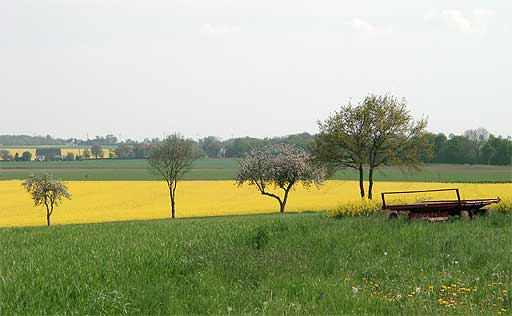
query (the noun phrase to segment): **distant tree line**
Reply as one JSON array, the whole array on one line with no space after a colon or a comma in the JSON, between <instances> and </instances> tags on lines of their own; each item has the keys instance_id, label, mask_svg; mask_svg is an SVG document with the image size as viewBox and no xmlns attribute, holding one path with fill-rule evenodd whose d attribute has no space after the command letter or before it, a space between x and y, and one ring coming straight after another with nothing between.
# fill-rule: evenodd
<instances>
[{"instance_id":1,"label":"distant tree line","mask_svg":"<svg viewBox=\"0 0 512 316\"><path fill-rule=\"evenodd\" d=\"M103 146L114 146L118 144L118 138L111 134L104 136L97 136L93 139L81 140L83 139L71 138L66 139L58 138L54 138L49 135L43 136L15 135L0 135L0 146L8 147L11 146L39 146L44 145L67 146L92 146L96 145Z\"/></svg>"},{"instance_id":2,"label":"distant tree line","mask_svg":"<svg viewBox=\"0 0 512 316\"><path fill-rule=\"evenodd\" d=\"M432 157L422 157L421 160L426 163L472 164L503 165L508 165L512 164L512 141L511 137L494 136L482 128L465 131L463 135L457 135L451 134L447 136L442 133L435 134L431 133L427 133L428 141L433 147L434 152ZM265 138L264 139L248 137L227 139L223 141L216 137L211 136L200 139L196 144L199 148L197 150L201 155L211 158L239 158L243 157L252 149L262 148L270 145L279 144L292 144L309 152L316 136L308 133L301 133L283 137Z\"/></svg>"},{"instance_id":3,"label":"distant tree line","mask_svg":"<svg viewBox=\"0 0 512 316\"><path fill-rule=\"evenodd\" d=\"M0 135L0 146L29 146L52 145L65 145L66 141L63 139L58 139L53 138L49 135L43 136L16 135L15 135Z\"/></svg>"},{"instance_id":4,"label":"distant tree line","mask_svg":"<svg viewBox=\"0 0 512 316\"><path fill-rule=\"evenodd\" d=\"M463 135L428 133L428 141L433 147L433 157L422 157L421 160L426 163L508 165L512 164L512 138L493 135L483 128L467 130ZM55 139L49 136L0 135L0 145L7 147L12 146L64 145L71 146L91 146L92 151L98 152L98 158L143 159L147 159L151 148L162 141L158 138L147 138L142 141L126 140L121 142L113 135L100 136L90 140L67 139ZM213 135L196 140L188 139L191 144L194 158L206 157L211 158L243 158L252 150L280 144L290 144L309 152L316 136L305 132L281 137L265 138L242 137L223 140ZM8 152L4 150L0 154L0 159L7 160L27 160L27 157L10 157ZM109 156L100 157L101 150L94 150L103 147L113 147L113 153ZM80 156L74 159L85 159L96 156L94 152L88 151ZM72 160L72 157L61 157L67 160Z\"/></svg>"},{"instance_id":5,"label":"distant tree line","mask_svg":"<svg viewBox=\"0 0 512 316\"><path fill-rule=\"evenodd\" d=\"M462 135L456 135L450 134L448 137L442 133L436 134L428 134L429 142L434 146L434 154L432 159L424 158L423 160L428 163L474 164L501 165L508 165L512 164L512 138L504 138L500 136L496 137L483 128L468 130Z\"/></svg>"}]
</instances>

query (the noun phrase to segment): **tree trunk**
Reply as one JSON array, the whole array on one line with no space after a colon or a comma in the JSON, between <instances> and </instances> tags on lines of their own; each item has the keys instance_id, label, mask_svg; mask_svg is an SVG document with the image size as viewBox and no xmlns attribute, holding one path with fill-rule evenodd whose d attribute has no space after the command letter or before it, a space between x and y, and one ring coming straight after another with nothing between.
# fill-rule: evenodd
<instances>
[{"instance_id":1,"label":"tree trunk","mask_svg":"<svg viewBox=\"0 0 512 316\"><path fill-rule=\"evenodd\" d=\"M285 207L286 202L279 202L280 204L280 213L284 213Z\"/></svg>"},{"instance_id":2,"label":"tree trunk","mask_svg":"<svg viewBox=\"0 0 512 316\"><path fill-rule=\"evenodd\" d=\"M53 210L53 206L52 205L52 210L50 210L50 206L47 201L46 196L45 199L44 203L46 207L47 213L46 215L47 219L47 226L50 226L50 217Z\"/></svg>"},{"instance_id":3,"label":"tree trunk","mask_svg":"<svg viewBox=\"0 0 512 316\"><path fill-rule=\"evenodd\" d=\"M287 201L289 193L291 189L295 183L295 181L291 181L285 188L282 189L285 191L284 196L281 204L281 200L280 202L280 212L283 213L284 213L285 208Z\"/></svg>"},{"instance_id":4,"label":"tree trunk","mask_svg":"<svg viewBox=\"0 0 512 316\"><path fill-rule=\"evenodd\" d=\"M47 215L46 213L47 221L47 226L50 226L50 219L51 215L50 210L47 205Z\"/></svg>"},{"instance_id":5,"label":"tree trunk","mask_svg":"<svg viewBox=\"0 0 512 316\"><path fill-rule=\"evenodd\" d=\"M361 198L364 198L365 194L364 185L364 173L363 166L361 163L359 166L359 182L360 192Z\"/></svg>"},{"instance_id":6,"label":"tree trunk","mask_svg":"<svg viewBox=\"0 0 512 316\"><path fill-rule=\"evenodd\" d=\"M373 168L371 165L369 168L369 180L368 195L368 199L370 200L372 199L373 181Z\"/></svg>"},{"instance_id":7,"label":"tree trunk","mask_svg":"<svg viewBox=\"0 0 512 316\"><path fill-rule=\"evenodd\" d=\"M280 213L283 213L285 208L286 202L286 200L283 202L280 197L274 194L266 192L263 190L259 192L263 195L269 196L275 199L279 202L280 208Z\"/></svg>"},{"instance_id":8,"label":"tree trunk","mask_svg":"<svg viewBox=\"0 0 512 316\"><path fill-rule=\"evenodd\" d=\"M170 199L171 209L171 219L174 219L175 217L175 203L174 188L171 186L169 186Z\"/></svg>"},{"instance_id":9,"label":"tree trunk","mask_svg":"<svg viewBox=\"0 0 512 316\"><path fill-rule=\"evenodd\" d=\"M285 194L283 199L282 202L280 200L280 213L284 213L286 204L287 202L288 194L290 190L290 189L289 187L286 191L285 189Z\"/></svg>"}]
</instances>

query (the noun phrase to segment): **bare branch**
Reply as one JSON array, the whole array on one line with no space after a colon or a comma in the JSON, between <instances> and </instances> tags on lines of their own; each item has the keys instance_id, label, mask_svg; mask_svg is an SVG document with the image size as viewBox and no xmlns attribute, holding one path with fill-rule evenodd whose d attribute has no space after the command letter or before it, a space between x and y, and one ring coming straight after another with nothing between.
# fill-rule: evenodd
<instances>
[{"instance_id":1,"label":"bare branch","mask_svg":"<svg viewBox=\"0 0 512 316\"><path fill-rule=\"evenodd\" d=\"M169 136L156 146L151 149L148 162L150 170L153 174L160 175L166 181L170 196L171 208L171 218L175 218L175 192L178 183L190 168L194 160L191 142L187 140L182 136L177 134Z\"/></svg>"}]
</instances>

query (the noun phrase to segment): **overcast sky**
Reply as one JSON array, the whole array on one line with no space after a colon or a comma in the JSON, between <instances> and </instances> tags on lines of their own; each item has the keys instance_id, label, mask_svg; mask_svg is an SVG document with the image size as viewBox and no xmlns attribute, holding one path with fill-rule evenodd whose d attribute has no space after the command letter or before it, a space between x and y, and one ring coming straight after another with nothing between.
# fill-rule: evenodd
<instances>
[{"instance_id":1,"label":"overcast sky","mask_svg":"<svg viewBox=\"0 0 512 316\"><path fill-rule=\"evenodd\" d=\"M322 120L350 100L357 104L369 93L389 93L406 98L414 117L429 116L429 131L459 134L469 128L485 127L493 134L512 135L512 1L442 1L389 0L385 1L257 0L0 0L0 134L38 134L82 138L111 133L127 138L160 137L175 131L194 138L215 135L225 138L250 135L258 137L284 135L304 131L317 132L317 120Z\"/></svg>"}]
</instances>

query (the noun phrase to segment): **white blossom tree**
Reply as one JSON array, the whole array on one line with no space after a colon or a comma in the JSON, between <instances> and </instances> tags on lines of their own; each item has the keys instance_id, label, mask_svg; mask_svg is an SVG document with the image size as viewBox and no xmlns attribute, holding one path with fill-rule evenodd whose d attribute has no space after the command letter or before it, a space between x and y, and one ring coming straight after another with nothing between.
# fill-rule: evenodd
<instances>
[{"instance_id":1,"label":"white blossom tree","mask_svg":"<svg viewBox=\"0 0 512 316\"><path fill-rule=\"evenodd\" d=\"M284 212L289 193L296 183L301 183L306 187L310 187L313 183L318 186L322 185L325 180L326 172L321 168L316 168L310 163L308 154L303 150L293 145L287 144L278 144L260 149L255 149L240 160L240 169L236 181L239 186L247 183L256 187L262 195L266 195L275 199L279 202L280 212ZM277 194L277 191L282 190L282 195Z\"/></svg>"},{"instance_id":2,"label":"white blossom tree","mask_svg":"<svg viewBox=\"0 0 512 316\"><path fill-rule=\"evenodd\" d=\"M22 185L31 196L34 201L34 206L44 205L46 208L47 225L50 226L50 218L53 213L54 209L64 198L71 199L71 196L66 185L63 181L53 178L50 174L44 173L40 175L32 175L28 180L23 181Z\"/></svg>"}]
</instances>

